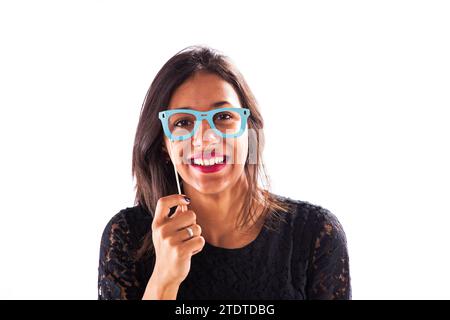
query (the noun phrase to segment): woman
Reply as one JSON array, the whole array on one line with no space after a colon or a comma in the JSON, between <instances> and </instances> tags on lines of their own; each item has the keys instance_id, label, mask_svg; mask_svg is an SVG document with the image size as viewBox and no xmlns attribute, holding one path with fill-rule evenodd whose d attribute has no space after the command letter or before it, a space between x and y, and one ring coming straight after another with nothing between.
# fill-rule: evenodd
<instances>
[{"instance_id":1,"label":"woman","mask_svg":"<svg viewBox=\"0 0 450 320\"><path fill-rule=\"evenodd\" d=\"M345 233L336 216L320 206L270 193L262 184L267 181L261 157L263 144L263 120L254 97L244 79L229 58L210 48L195 46L180 51L165 64L156 76L147 93L141 112L134 143L132 166L133 175L136 179L136 206L123 209L112 218L105 228L101 241L98 286L100 299L351 299L349 260ZM177 190L177 181L181 184L181 195Z\"/></svg>"}]
</instances>

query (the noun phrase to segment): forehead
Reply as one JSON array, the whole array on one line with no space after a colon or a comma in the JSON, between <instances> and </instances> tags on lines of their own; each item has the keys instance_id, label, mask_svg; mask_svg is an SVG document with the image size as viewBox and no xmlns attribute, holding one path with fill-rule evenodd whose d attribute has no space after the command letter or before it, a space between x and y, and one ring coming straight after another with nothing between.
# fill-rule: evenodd
<instances>
[{"instance_id":1,"label":"forehead","mask_svg":"<svg viewBox=\"0 0 450 320\"><path fill-rule=\"evenodd\" d=\"M173 94L169 103L169 109L189 107L201 110L209 109L211 105L218 101L228 101L233 107L240 107L240 103L238 95L231 84L214 74L203 72L198 72L189 78L178 87Z\"/></svg>"}]
</instances>

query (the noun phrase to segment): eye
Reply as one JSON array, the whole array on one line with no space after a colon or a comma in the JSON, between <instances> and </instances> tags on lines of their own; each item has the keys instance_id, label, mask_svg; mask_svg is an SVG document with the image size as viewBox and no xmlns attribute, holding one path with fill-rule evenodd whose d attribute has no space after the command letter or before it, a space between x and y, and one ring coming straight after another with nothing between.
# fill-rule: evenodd
<instances>
[{"instance_id":1,"label":"eye","mask_svg":"<svg viewBox=\"0 0 450 320\"><path fill-rule=\"evenodd\" d=\"M186 119L181 119L183 120L179 120L174 123L174 126L179 127L185 127L191 125L191 121L190 121Z\"/></svg>"},{"instance_id":2,"label":"eye","mask_svg":"<svg viewBox=\"0 0 450 320\"><path fill-rule=\"evenodd\" d=\"M222 112L222 113L217 114L215 118L218 120L229 120L233 118L233 116L229 113Z\"/></svg>"}]
</instances>

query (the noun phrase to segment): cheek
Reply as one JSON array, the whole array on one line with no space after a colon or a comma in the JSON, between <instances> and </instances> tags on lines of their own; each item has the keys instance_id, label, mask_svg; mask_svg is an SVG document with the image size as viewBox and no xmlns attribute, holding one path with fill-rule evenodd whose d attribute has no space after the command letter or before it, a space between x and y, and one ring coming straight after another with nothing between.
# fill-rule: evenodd
<instances>
[{"instance_id":1,"label":"cheek","mask_svg":"<svg viewBox=\"0 0 450 320\"><path fill-rule=\"evenodd\" d=\"M245 134L236 139L234 147L234 152L236 156L236 160L237 164L245 164L246 158L247 160L248 150L248 138L247 134Z\"/></svg>"},{"instance_id":2,"label":"cheek","mask_svg":"<svg viewBox=\"0 0 450 320\"><path fill-rule=\"evenodd\" d=\"M166 144L169 155L172 162L176 166L176 170L182 175L185 173L189 164L186 159L186 156L190 154L189 144L184 141L167 141Z\"/></svg>"}]
</instances>

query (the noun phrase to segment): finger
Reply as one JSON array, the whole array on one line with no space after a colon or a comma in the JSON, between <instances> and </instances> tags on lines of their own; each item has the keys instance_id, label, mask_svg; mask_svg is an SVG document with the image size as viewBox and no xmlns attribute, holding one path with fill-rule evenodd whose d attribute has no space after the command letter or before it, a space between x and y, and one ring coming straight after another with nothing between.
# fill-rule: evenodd
<instances>
[{"instance_id":1,"label":"finger","mask_svg":"<svg viewBox=\"0 0 450 320\"><path fill-rule=\"evenodd\" d=\"M201 236L196 236L188 240L183 242L181 245L182 250L185 250L186 253L190 253L192 255L196 250L197 252L196 253L201 250L204 246L205 242L205 239L200 235Z\"/></svg>"},{"instance_id":2,"label":"finger","mask_svg":"<svg viewBox=\"0 0 450 320\"><path fill-rule=\"evenodd\" d=\"M184 195L175 194L160 198L157 203L155 211L155 215L154 219L156 224L160 224L164 222L167 218L171 208L177 205L185 205L190 203L189 198L188 198Z\"/></svg>"},{"instance_id":3,"label":"finger","mask_svg":"<svg viewBox=\"0 0 450 320\"><path fill-rule=\"evenodd\" d=\"M200 226L201 225L194 224L189 226L193 232L193 236L191 237L186 227L182 229L177 231L174 236L174 244L178 244L189 240L194 237L202 235L201 234L202 230Z\"/></svg>"},{"instance_id":4,"label":"finger","mask_svg":"<svg viewBox=\"0 0 450 320\"><path fill-rule=\"evenodd\" d=\"M171 219L172 219L181 212L183 212L183 209L184 205L177 205L176 209L171 216L168 217Z\"/></svg>"},{"instance_id":5,"label":"finger","mask_svg":"<svg viewBox=\"0 0 450 320\"><path fill-rule=\"evenodd\" d=\"M185 212L179 212L171 217L169 223L168 221L168 225L170 225L169 229L174 233L181 229L185 228L191 225L196 224L196 215L193 210L189 210Z\"/></svg>"}]
</instances>

